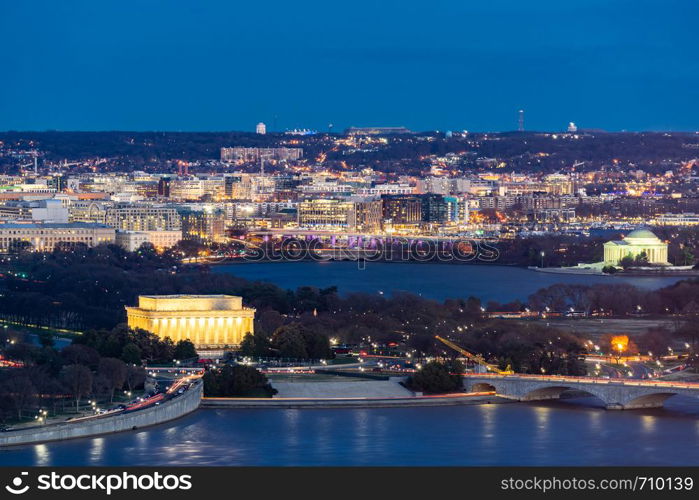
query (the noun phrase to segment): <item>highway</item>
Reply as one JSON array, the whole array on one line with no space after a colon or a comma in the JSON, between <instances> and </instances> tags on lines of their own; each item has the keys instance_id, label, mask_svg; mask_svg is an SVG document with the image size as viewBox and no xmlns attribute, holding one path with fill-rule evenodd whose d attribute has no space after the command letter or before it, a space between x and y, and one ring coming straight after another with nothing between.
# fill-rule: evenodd
<instances>
[{"instance_id":1,"label":"highway","mask_svg":"<svg viewBox=\"0 0 699 500\"><path fill-rule=\"evenodd\" d=\"M71 423L83 422L141 410L174 398L180 395L190 387L192 383L200 379L203 375L203 369L184 369L168 367L158 367L156 368L146 368L150 373L161 372L180 374L185 373L188 375L175 378L173 383L163 392L158 392L146 398L138 398L135 400L100 412L94 415L90 415L68 419L66 422ZM62 422L54 422L57 424Z\"/></svg>"}]
</instances>

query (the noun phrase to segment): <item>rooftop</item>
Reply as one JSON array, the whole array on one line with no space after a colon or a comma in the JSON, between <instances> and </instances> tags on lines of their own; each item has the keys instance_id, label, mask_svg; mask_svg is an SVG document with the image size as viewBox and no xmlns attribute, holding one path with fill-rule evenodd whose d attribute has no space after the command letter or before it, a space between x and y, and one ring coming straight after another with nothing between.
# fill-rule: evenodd
<instances>
[{"instance_id":1,"label":"rooftop","mask_svg":"<svg viewBox=\"0 0 699 500\"><path fill-rule=\"evenodd\" d=\"M199 295L187 294L174 294L172 295L142 295L139 297L145 297L155 299L202 299L225 298L238 298L238 296L229 295L223 294Z\"/></svg>"},{"instance_id":2,"label":"rooftop","mask_svg":"<svg viewBox=\"0 0 699 500\"><path fill-rule=\"evenodd\" d=\"M252 309L243 307L242 300L240 296L218 294L216 295L197 295L178 294L174 295L140 295L138 298L138 308L127 308L127 310L132 310L139 309L143 311L178 312L193 312L197 311L201 312L212 311L255 311Z\"/></svg>"},{"instance_id":3,"label":"rooftop","mask_svg":"<svg viewBox=\"0 0 699 500\"><path fill-rule=\"evenodd\" d=\"M647 229L637 229L633 231L626 235L626 239L632 238L633 239L659 239L654 233Z\"/></svg>"},{"instance_id":4,"label":"rooftop","mask_svg":"<svg viewBox=\"0 0 699 500\"><path fill-rule=\"evenodd\" d=\"M75 229L86 228L84 229L93 228L109 228L111 227L100 223L78 222L74 222L72 223L14 223L0 224L0 229L25 229L29 228L46 229Z\"/></svg>"}]
</instances>

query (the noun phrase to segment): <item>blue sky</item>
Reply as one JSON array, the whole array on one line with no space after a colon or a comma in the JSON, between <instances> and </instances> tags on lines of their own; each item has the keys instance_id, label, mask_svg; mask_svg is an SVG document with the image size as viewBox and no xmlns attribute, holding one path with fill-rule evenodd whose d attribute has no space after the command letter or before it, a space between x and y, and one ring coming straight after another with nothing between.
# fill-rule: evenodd
<instances>
[{"instance_id":1,"label":"blue sky","mask_svg":"<svg viewBox=\"0 0 699 500\"><path fill-rule=\"evenodd\" d=\"M692 0L643 1L610 0L552 1L547 0L429 1L326 1L103 0L3 1L0 7L0 40L2 44L2 71L0 75L0 130L252 130L259 120L278 130L298 127L325 130L331 121L337 130L353 125L406 126L416 130L447 130L500 131L516 129L518 108L525 109L527 130L561 130L571 120L581 127L614 130L699 130L699 64L696 22L699 17L699 2Z\"/></svg>"}]
</instances>

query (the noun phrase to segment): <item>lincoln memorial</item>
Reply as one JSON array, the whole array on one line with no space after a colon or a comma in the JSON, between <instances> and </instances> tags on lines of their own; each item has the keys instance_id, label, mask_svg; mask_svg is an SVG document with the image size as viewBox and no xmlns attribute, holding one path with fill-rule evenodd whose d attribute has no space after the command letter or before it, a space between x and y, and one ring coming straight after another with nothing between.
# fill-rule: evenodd
<instances>
[{"instance_id":1,"label":"lincoln memorial","mask_svg":"<svg viewBox=\"0 0 699 500\"><path fill-rule=\"evenodd\" d=\"M255 309L242 306L242 297L229 295L147 295L139 297L138 307L126 307L129 327L143 329L164 338L169 337L173 342L188 339L199 349L221 348L240 344L245 334L252 333Z\"/></svg>"}]
</instances>

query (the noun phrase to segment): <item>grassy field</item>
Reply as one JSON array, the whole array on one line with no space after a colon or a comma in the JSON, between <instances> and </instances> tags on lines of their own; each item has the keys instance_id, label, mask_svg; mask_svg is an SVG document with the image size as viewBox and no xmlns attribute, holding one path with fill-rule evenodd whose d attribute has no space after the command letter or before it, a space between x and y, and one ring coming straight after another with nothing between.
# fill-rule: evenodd
<instances>
[{"instance_id":1,"label":"grassy field","mask_svg":"<svg viewBox=\"0 0 699 500\"><path fill-rule=\"evenodd\" d=\"M272 382L322 382L345 381L349 378L332 375L322 374L288 374L290 373L272 374L267 373L267 378ZM362 381L362 379L348 379L351 381Z\"/></svg>"},{"instance_id":2,"label":"grassy field","mask_svg":"<svg viewBox=\"0 0 699 500\"><path fill-rule=\"evenodd\" d=\"M675 328L672 320L662 319L628 318L611 319L607 318L582 318L578 319L570 318L555 319L539 320L544 324L588 338L594 341L606 334L613 334L622 333L631 336L641 335L651 328L656 328L660 327L665 328L671 331Z\"/></svg>"},{"instance_id":3,"label":"grassy field","mask_svg":"<svg viewBox=\"0 0 699 500\"><path fill-rule=\"evenodd\" d=\"M20 325L10 322L0 320L0 335L8 339L14 337L12 336L37 335L42 334L47 332L53 334L54 338L63 339L67 342L71 342L74 337L81 332L72 332L65 330L57 329L53 329L46 327L40 327Z\"/></svg>"},{"instance_id":4,"label":"grassy field","mask_svg":"<svg viewBox=\"0 0 699 500\"><path fill-rule=\"evenodd\" d=\"M335 358L330 360L329 359L329 364L334 365L350 364L358 362L358 358L354 356L339 356Z\"/></svg>"}]
</instances>

